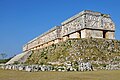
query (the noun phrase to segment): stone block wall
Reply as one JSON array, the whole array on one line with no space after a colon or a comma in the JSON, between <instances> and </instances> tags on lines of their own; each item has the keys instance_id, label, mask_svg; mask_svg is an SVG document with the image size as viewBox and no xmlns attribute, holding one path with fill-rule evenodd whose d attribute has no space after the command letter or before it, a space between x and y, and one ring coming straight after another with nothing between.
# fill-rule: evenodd
<instances>
[{"instance_id":1,"label":"stone block wall","mask_svg":"<svg viewBox=\"0 0 120 80\"><path fill-rule=\"evenodd\" d=\"M53 28L47 32L34 39L23 46L23 51L30 50L34 50L38 49L43 48L52 44L57 43L61 40L60 39L61 35L60 37L61 29L60 28L62 27L56 27L54 28Z\"/></svg>"},{"instance_id":2,"label":"stone block wall","mask_svg":"<svg viewBox=\"0 0 120 80\"><path fill-rule=\"evenodd\" d=\"M115 39L115 35L114 32L108 32L110 31L106 32L106 38L109 39Z\"/></svg>"},{"instance_id":3,"label":"stone block wall","mask_svg":"<svg viewBox=\"0 0 120 80\"><path fill-rule=\"evenodd\" d=\"M95 30L93 30L85 29L81 31L81 36L82 34L81 38L103 38L103 31Z\"/></svg>"},{"instance_id":4,"label":"stone block wall","mask_svg":"<svg viewBox=\"0 0 120 80\"><path fill-rule=\"evenodd\" d=\"M63 36L68 35L77 31L80 31L82 29L86 29L101 30L105 30L110 31L108 30L115 31L115 25L112 20L110 16L106 14L102 14L98 12L87 11L83 11L85 12L82 12L76 15L62 23L62 34L61 35Z\"/></svg>"},{"instance_id":5,"label":"stone block wall","mask_svg":"<svg viewBox=\"0 0 120 80\"><path fill-rule=\"evenodd\" d=\"M70 38L92 38L90 37L95 38L100 38L115 39L114 33L115 31L115 25L112 20L110 16L110 15L99 13L101 12L97 12L87 10L83 11L72 17L60 24L62 25L57 27L52 28L52 29L36 38L24 45L23 50L24 51L30 50L34 50L46 47L50 45L58 43L62 41L65 41Z\"/></svg>"},{"instance_id":6,"label":"stone block wall","mask_svg":"<svg viewBox=\"0 0 120 80\"><path fill-rule=\"evenodd\" d=\"M62 25L62 29L61 34L63 36L73 33L77 31L79 31L84 28L84 23L85 25L84 20L84 15L81 16L77 18L74 19L76 20L73 20L67 23Z\"/></svg>"}]
</instances>

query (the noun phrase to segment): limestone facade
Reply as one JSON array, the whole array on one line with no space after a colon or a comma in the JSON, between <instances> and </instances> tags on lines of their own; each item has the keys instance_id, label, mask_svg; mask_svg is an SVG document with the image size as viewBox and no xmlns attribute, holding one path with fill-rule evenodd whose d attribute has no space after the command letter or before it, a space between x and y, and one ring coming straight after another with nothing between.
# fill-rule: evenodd
<instances>
[{"instance_id":1,"label":"limestone facade","mask_svg":"<svg viewBox=\"0 0 120 80\"><path fill-rule=\"evenodd\" d=\"M88 10L85 10L81 12L65 21L61 23L61 26L57 26L53 28L47 32L30 41L26 44L23 47L23 51L34 50L35 50L46 47L47 46L58 43L64 41L65 41L70 38L102 38L111 39L115 39L115 34L114 36L115 30L115 25L110 16L111 15L106 14L103 14L99 12L96 12Z\"/></svg>"}]
</instances>

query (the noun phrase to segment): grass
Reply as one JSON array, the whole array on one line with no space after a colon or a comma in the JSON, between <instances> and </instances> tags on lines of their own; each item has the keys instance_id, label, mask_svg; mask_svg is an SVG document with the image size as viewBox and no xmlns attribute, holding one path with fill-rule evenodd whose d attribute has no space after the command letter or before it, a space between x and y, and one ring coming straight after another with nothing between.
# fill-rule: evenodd
<instances>
[{"instance_id":1,"label":"grass","mask_svg":"<svg viewBox=\"0 0 120 80\"><path fill-rule=\"evenodd\" d=\"M106 71L100 71L84 72L27 72L21 71L5 70L0 70L0 80L119 80L120 78L120 70Z\"/></svg>"}]
</instances>

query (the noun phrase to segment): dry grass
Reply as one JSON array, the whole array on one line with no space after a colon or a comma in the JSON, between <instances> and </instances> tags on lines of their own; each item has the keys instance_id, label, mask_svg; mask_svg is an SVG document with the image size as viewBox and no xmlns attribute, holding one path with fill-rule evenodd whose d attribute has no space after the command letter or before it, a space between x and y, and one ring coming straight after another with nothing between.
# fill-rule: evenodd
<instances>
[{"instance_id":1,"label":"dry grass","mask_svg":"<svg viewBox=\"0 0 120 80\"><path fill-rule=\"evenodd\" d=\"M0 80L120 80L120 70L112 71L100 71L84 72L27 72L21 71L5 70L0 70Z\"/></svg>"}]
</instances>

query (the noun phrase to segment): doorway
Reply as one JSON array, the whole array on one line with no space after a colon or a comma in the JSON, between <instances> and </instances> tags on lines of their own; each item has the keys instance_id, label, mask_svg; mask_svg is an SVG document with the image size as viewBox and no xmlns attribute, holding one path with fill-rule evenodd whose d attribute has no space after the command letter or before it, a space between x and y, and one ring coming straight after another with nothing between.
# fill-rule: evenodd
<instances>
[{"instance_id":1,"label":"doorway","mask_svg":"<svg viewBox=\"0 0 120 80\"><path fill-rule=\"evenodd\" d=\"M103 38L106 38L106 35L107 31L103 31Z\"/></svg>"}]
</instances>

